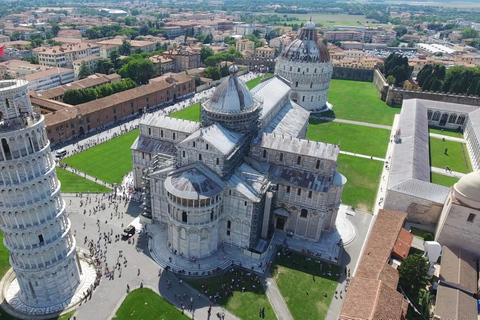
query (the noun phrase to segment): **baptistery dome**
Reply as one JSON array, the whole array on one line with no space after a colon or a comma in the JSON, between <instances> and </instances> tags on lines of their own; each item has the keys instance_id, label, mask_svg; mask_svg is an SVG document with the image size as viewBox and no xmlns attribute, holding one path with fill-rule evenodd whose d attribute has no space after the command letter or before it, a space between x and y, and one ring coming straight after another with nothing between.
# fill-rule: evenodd
<instances>
[{"instance_id":1,"label":"baptistery dome","mask_svg":"<svg viewBox=\"0 0 480 320\"><path fill-rule=\"evenodd\" d=\"M454 194L456 199L469 206L480 209L480 171L474 171L462 177L454 186Z\"/></svg>"},{"instance_id":2,"label":"baptistery dome","mask_svg":"<svg viewBox=\"0 0 480 320\"><path fill-rule=\"evenodd\" d=\"M202 110L201 119L203 127L216 123L220 123L228 129L235 131L244 133L254 130L258 127L259 116L262 104L254 99L244 81L237 76L239 70L237 66L233 65L229 69L230 74L217 88L209 100L202 104Z\"/></svg>"},{"instance_id":3,"label":"baptistery dome","mask_svg":"<svg viewBox=\"0 0 480 320\"><path fill-rule=\"evenodd\" d=\"M306 109L313 112L325 111L328 91L333 69L328 50L319 38L315 25L312 21L308 21L300 31L298 37L287 46L277 60L276 69L277 74L289 80L292 88L291 99L299 104Z\"/></svg>"}]
</instances>

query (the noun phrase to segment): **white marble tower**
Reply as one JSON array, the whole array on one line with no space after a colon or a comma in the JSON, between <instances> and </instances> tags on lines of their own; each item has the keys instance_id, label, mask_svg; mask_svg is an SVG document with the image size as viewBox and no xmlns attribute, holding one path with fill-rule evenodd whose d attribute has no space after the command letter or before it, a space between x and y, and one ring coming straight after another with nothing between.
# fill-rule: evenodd
<instances>
[{"instance_id":1,"label":"white marble tower","mask_svg":"<svg viewBox=\"0 0 480 320\"><path fill-rule=\"evenodd\" d=\"M71 233L71 223L65 212L65 204L60 193L60 184L56 175L54 158L45 132L44 117L32 107L27 91L27 82L22 80L0 81L0 228L4 236L4 243L10 254L10 263L14 270L20 288L19 297L24 304L33 307L47 307L57 305L72 298L80 282L80 267L76 257L75 240Z\"/></svg>"}]
</instances>

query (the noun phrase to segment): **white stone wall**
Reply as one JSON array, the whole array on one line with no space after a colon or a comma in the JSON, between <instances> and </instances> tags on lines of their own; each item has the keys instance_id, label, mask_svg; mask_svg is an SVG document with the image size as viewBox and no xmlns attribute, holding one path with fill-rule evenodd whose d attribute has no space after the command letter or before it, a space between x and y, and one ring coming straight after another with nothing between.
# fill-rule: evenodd
<instances>
[{"instance_id":1,"label":"white stone wall","mask_svg":"<svg viewBox=\"0 0 480 320\"><path fill-rule=\"evenodd\" d=\"M16 87L10 91L0 85L0 95L16 103L6 107L14 109L8 111L9 121L17 122L7 130L0 133L0 180L0 228L4 236L4 243L10 254L10 262L14 270L20 286L20 299L29 306L44 307L58 303L71 298L80 281L79 272L76 259L75 240L71 233L71 224L65 213L65 204L60 195L60 183L56 177L55 163L46 134L43 116L34 117L27 122L14 116L24 110L31 110L25 85L21 93ZM15 130L19 126L23 127Z\"/></svg>"},{"instance_id":2,"label":"white stone wall","mask_svg":"<svg viewBox=\"0 0 480 320\"><path fill-rule=\"evenodd\" d=\"M442 215L442 222L438 225L435 236L435 241L438 241L442 245L466 248L479 256L480 250L478 244L480 241L480 210L460 205L455 203L451 204L447 199L447 204ZM471 223L468 220L470 214L474 214L475 217Z\"/></svg>"},{"instance_id":3,"label":"white stone wall","mask_svg":"<svg viewBox=\"0 0 480 320\"><path fill-rule=\"evenodd\" d=\"M295 102L296 102L309 111L320 111L326 104L328 92L333 71L333 67L330 61L322 63L313 63L289 60L286 60L280 57L276 65L276 69L275 73L289 80L291 84L292 93L290 97Z\"/></svg>"},{"instance_id":4,"label":"white stone wall","mask_svg":"<svg viewBox=\"0 0 480 320\"><path fill-rule=\"evenodd\" d=\"M480 170L480 146L479 137L476 136L475 131L472 124L470 120L467 120L466 129L465 127L464 135L467 142L467 147L468 151L471 161L471 166L472 164L474 170Z\"/></svg>"},{"instance_id":5,"label":"white stone wall","mask_svg":"<svg viewBox=\"0 0 480 320\"><path fill-rule=\"evenodd\" d=\"M182 167L194 163L199 162L203 163L215 172L220 176L224 175L223 171L225 164L225 156L221 153L205 140L201 138L198 138L193 141L184 142L178 145L178 153L177 157L179 162L179 166Z\"/></svg>"},{"instance_id":6,"label":"white stone wall","mask_svg":"<svg viewBox=\"0 0 480 320\"><path fill-rule=\"evenodd\" d=\"M252 216L254 204L240 193L233 189L229 188L225 191L224 202L224 215L220 224L221 241L241 248L249 248L250 244L251 228Z\"/></svg>"}]
</instances>

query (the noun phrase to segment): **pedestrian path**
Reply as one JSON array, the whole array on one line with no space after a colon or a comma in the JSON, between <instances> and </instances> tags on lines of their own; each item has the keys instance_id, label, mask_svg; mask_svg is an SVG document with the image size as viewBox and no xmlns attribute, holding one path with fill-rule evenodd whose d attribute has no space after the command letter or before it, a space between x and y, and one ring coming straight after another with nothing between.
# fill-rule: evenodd
<instances>
[{"instance_id":1,"label":"pedestrian path","mask_svg":"<svg viewBox=\"0 0 480 320\"><path fill-rule=\"evenodd\" d=\"M431 172L455 178L459 178L459 179L465 175L467 174L459 172L453 171L447 171L445 168L431 167Z\"/></svg>"},{"instance_id":2,"label":"pedestrian path","mask_svg":"<svg viewBox=\"0 0 480 320\"><path fill-rule=\"evenodd\" d=\"M368 155L360 154L355 152L351 152L345 151L340 150L340 154L342 154L354 156L362 158L374 160L383 162L386 160L383 158L375 157Z\"/></svg>"},{"instance_id":3,"label":"pedestrian path","mask_svg":"<svg viewBox=\"0 0 480 320\"><path fill-rule=\"evenodd\" d=\"M461 143L466 143L466 139L462 138L455 137L439 134L433 133L429 133L429 136L432 137L436 138L441 139L458 142Z\"/></svg>"},{"instance_id":4,"label":"pedestrian path","mask_svg":"<svg viewBox=\"0 0 480 320\"><path fill-rule=\"evenodd\" d=\"M343 123L348 124L357 125L375 128L390 130L392 129L392 126L377 124L370 123L357 121L344 119L328 117L318 117L312 116L312 118L328 121Z\"/></svg>"}]
</instances>

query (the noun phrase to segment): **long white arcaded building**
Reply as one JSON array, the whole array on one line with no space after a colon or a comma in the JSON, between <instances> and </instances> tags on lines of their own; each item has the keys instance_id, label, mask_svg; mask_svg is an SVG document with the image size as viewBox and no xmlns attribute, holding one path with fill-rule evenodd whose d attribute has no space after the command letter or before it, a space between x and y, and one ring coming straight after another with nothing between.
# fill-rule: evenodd
<instances>
[{"instance_id":1,"label":"long white arcaded building","mask_svg":"<svg viewBox=\"0 0 480 320\"><path fill-rule=\"evenodd\" d=\"M80 282L79 264L76 257L75 240L71 233L71 224L65 213L65 205L60 193L60 184L56 176L54 156L50 151L50 144L45 131L44 117L37 111L32 109L27 89L27 82L22 80L0 81L0 228L4 236L4 243L10 254L10 263L13 268L20 288L19 295L20 299L25 305L33 307L45 307L54 306L72 297Z\"/></svg>"}]
</instances>

